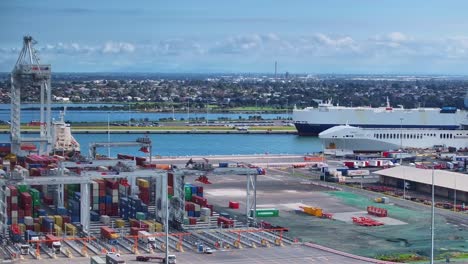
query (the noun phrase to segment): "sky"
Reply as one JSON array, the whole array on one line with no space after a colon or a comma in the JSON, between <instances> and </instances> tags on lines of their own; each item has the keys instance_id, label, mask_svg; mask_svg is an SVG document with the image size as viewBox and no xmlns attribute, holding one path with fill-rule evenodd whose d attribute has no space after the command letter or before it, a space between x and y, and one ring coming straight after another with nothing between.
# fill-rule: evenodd
<instances>
[{"instance_id":1,"label":"sky","mask_svg":"<svg viewBox=\"0 0 468 264\"><path fill-rule=\"evenodd\" d=\"M150 72L173 73L274 73L274 62L278 61L278 72L302 73L371 74L435 74L468 75L468 0L324 0L239 0L233 1L211 0L172 0L106 1L86 0L74 1L52 0L31 1L21 0L1 0L0 5L0 23L2 30L0 37L0 71L9 72L13 68L21 48L23 35L31 35L38 42L35 46L42 63L51 63L54 72Z\"/></svg>"}]
</instances>

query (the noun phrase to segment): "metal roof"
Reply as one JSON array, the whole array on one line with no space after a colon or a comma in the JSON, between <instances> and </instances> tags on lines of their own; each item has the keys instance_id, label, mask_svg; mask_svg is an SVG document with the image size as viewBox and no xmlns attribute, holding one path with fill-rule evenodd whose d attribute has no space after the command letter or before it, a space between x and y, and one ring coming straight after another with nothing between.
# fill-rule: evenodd
<instances>
[{"instance_id":1,"label":"metal roof","mask_svg":"<svg viewBox=\"0 0 468 264\"><path fill-rule=\"evenodd\" d=\"M399 166L391 168L376 171L375 173L379 175L402 179L431 185L432 183L432 169L422 169L414 167L404 166ZM443 187L460 191L468 192L468 175L460 173L443 170L434 170L434 182L435 186Z\"/></svg>"}]
</instances>

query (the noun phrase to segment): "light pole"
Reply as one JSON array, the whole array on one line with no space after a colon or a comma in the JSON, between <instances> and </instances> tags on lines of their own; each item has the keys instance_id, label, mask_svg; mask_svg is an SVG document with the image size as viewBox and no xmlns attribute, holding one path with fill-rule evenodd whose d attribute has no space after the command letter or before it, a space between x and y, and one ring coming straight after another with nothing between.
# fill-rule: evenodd
<instances>
[{"instance_id":1,"label":"light pole","mask_svg":"<svg viewBox=\"0 0 468 264\"><path fill-rule=\"evenodd\" d=\"M108 129L107 138L108 142L107 153L108 158L110 158L110 114L111 113L107 112L107 131Z\"/></svg>"},{"instance_id":2,"label":"light pole","mask_svg":"<svg viewBox=\"0 0 468 264\"><path fill-rule=\"evenodd\" d=\"M168 263L169 251L169 226L168 228L169 220L169 207L168 188L168 181L166 176L166 178L164 187L165 189L165 191L163 191L163 196L164 194L166 199L165 212L165 236L165 240L166 244L165 251L166 259L165 263Z\"/></svg>"},{"instance_id":3,"label":"light pole","mask_svg":"<svg viewBox=\"0 0 468 264\"><path fill-rule=\"evenodd\" d=\"M432 167L432 189L431 194L432 192L431 209L432 209L431 214L431 258L430 263L433 264L434 262L434 230L435 226L434 222L435 212L435 206L434 187L434 167Z\"/></svg>"},{"instance_id":4,"label":"light pole","mask_svg":"<svg viewBox=\"0 0 468 264\"><path fill-rule=\"evenodd\" d=\"M131 124L131 105L129 102L129 110L128 114L129 112L129 118L128 125L130 128Z\"/></svg>"},{"instance_id":5,"label":"light pole","mask_svg":"<svg viewBox=\"0 0 468 264\"><path fill-rule=\"evenodd\" d=\"M400 118L400 152L399 150L400 158L400 166L402 166L402 154L403 146L402 142L403 142L402 130L402 126L403 118ZM403 199L406 199L406 186L405 173L403 170L403 178L404 182L403 187Z\"/></svg>"},{"instance_id":6,"label":"light pole","mask_svg":"<svg viewBox=\"0 0 468 264\"><path fill-rule=\"evenodd\" d=\"M457 192L456 187L456 177L454 177L454 201L453 205L455 213L457 211L456 206L456 196Z\"/></svg>"}]
</instances>

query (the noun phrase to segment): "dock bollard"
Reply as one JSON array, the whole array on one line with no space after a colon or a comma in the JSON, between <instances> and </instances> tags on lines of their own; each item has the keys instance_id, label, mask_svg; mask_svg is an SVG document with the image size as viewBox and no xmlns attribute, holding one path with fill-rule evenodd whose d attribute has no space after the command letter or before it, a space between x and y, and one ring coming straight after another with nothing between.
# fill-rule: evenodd
<instances>
[{"instance_id":1,"label":"dock bollard","mask_svg":"<svg viewBox=\"0 0 468 264\"><path fill-rule=\"evenodd\" d=\"M183 247L181 243L177 243L176 245L176 249L180 252L184 252L184 251Z\"/></svg>"},{"instance_id":2,"label":"dock bollard","mask_svg":"<svg viewBox=\"0 0 468 264\"><path fill-rule=\"evenodd\" d=\"M234 240L234 245L235 247L240 249L241 247L242 249L242 246L240 242L236 240L235 242Z\"/></svg>"},{"instance_id":3,"label":"dock bollard","mask_svg":"<svg viewBox=\"0 0 468 264\"><path fill-rule=\"evenodd\" d=\"M282 242L279 238L276 238L275 240L275 244L278 246L284 246Z\"/></svg>"}]
</instances>

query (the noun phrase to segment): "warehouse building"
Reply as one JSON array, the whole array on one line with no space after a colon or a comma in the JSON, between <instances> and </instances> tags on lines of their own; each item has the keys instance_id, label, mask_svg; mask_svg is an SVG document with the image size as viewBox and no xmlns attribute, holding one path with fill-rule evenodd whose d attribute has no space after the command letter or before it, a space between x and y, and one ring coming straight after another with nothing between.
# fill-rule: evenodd
<instances>
[{"instance_id":1,"label":"warehouse building","mask_svg":"<svg viewBox=\"0 0 468 264\"><path fill-rule=\"evenodd\" d=\"M383 184L392 186L403 187L405 180L409 189L424 193L431 194L432 174L434 173L435 196L452 200L456 197L457 202L468 203L468 174L459 173L450 171L442 170L422 169L414 167L404 166L399 166L378 171L374 173L380 176L380 182Z\"/></svg>"}]
</instances>

